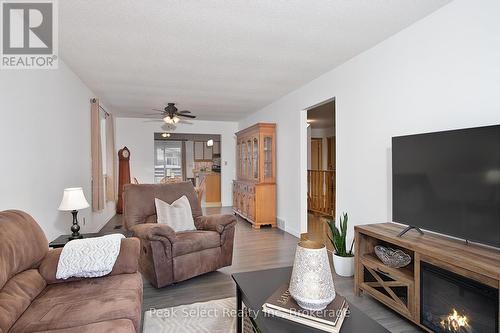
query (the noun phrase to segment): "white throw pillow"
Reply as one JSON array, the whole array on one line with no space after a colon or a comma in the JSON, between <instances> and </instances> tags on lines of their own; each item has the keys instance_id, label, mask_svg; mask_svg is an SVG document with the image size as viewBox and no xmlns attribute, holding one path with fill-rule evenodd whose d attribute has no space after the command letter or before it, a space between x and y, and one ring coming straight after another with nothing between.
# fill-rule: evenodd
<instances>
[{"instance_id":1,"label":"white throw pillow","mask_svg":"<svg viewBox=\"0 0 500 333\"><path fill-rule=\"evenodd\" d=\"M157 215L157 222L166 224L172 228L176 232L192 230L196 230L196 229L192 215L191 207L188 199L184 194L182 197L176 200L171 204L169 204L155 197L155 203Z\"/></svg>"}]
</instances>

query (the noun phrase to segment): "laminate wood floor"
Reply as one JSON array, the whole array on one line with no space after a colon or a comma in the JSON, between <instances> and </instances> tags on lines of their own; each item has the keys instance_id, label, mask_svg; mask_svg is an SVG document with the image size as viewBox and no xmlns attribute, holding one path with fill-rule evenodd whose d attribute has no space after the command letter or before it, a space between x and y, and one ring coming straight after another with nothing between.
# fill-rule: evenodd
<instances>
[{"instance_id":1,"label":"laminate wood floor","mask_svg":"<svg viewBox=\"0 0 500 333\"><path fill-rule=\"evenodd\" d=\"M235 272L250 271L289 266L293 264L295 249L298 239L282 230L269 228L253 229L250 224L239 217L235 234L233 265L229 267L160 289L153 288L145 279L144 284L144 295L143 312L153 308L157 309L235 296L235 286L230 275ZM353 279L336 276L335 281L336 290L364 312L387 328L392 332L404 333L423 332L421 330L399 315L367 296L356 297L353 293ZM122 215L117 215L100 231L104 233L122 231L115 228L121 225ZM221 213L233 213L230 207L204 208L206 215ZM266 281L256 281L256 283L266 283Z\"/></svg>"}]
</instances>

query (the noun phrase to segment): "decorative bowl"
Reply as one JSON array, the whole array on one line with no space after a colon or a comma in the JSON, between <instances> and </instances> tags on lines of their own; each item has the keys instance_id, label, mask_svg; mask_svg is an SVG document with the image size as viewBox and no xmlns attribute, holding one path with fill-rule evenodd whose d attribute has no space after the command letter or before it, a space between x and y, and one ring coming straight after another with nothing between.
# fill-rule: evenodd
<instances>
[{"instance_id":1,"label":"decorative bowl","mask_svg":"<svg viewBox=\"0 0 500 333\"><path fill-rule=\"evenodd\" d=\"M411 261L411 257L406 253L401 250L383 246L378 244L374 249L375 253L380 260L386 265L392 268L402 268L408 265Z\"/></svg>"}]
</instances>

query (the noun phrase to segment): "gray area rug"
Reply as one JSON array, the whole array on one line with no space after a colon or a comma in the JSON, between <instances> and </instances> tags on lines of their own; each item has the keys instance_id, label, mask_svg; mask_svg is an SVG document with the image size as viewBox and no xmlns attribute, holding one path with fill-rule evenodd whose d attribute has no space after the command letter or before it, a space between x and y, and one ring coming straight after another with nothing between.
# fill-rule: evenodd
<instances>
[{"instance_id":1,"label":"gray area rug","mask_svg":"<svg viewBox=\"0 0 500 333\"><path fill-rule=\"evenodd\" d=\"M236 324L236 301L234 297L228 298L162 309L151 309L144 313L143 333L231 333L235 332Z\"/></svg>"}]
</instances>

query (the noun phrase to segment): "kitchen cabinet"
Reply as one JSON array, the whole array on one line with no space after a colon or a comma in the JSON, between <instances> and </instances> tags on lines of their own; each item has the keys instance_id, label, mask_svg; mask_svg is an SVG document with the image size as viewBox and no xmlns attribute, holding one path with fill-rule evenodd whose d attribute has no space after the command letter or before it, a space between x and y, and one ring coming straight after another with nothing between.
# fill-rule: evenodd
<instances>
[{"instance_id":1,"label":"kitchen cabinet","mask_svg":"<svg viewBox=\"0 0 500 333\"><path fill-rule=\"evenodd\" d=\"M205 185L206 189L205 194L205 202L210 203L220 203L221 201L221 178L220 174L214 173L210 174L205 175Z\"/></svg>"},{"instance_id":2,"label":"kitchen cabinet","mask_svg":"<svg viewBox=\"0 0 500 333\"><path fill-rule=\"evenodd\" d=\"M214 141L213 150L213 154L221 154L220 147L220 142L218 141Z\"/></svg>"},{"instance_id":3,"label":"kitchen cabinet","mask_svg":"<svg viewBox=\"0 0 500 333\"><path fill-rule=\"evenodd\" d=\"M206 141L204 144L204 152L203 159L207 161L211 161L213 157L213 147L211 147L207 146Z\"/></svg>"},{"instance_id":4,"label":"kitchen cabinet","mask_svg":"<svg viewBox=\"0 0 500 333\"><path fill-rule=\"evenodd\" d=\"M194 144L194 160L197 161L203 161L204 159L204 144L206 143L199 141L195 141Z\"/></svg>"},{"instance_id":5,"label":"kitchen cabinet","mask_svg":"<svg viewBox=\"0 0 500 333\"><path fill-rule=\"evenodd\" d=\"M205 141L195 141L194 144L194 160L197 161L212 161L214 152L213 151L213 146L211 147L207 146L207 142ZM215 146L215 141L214 144Z\"/></svg>"}]
</instances>

